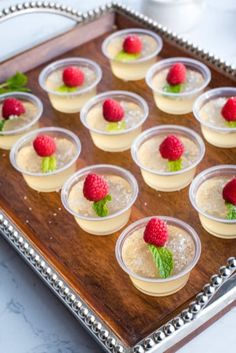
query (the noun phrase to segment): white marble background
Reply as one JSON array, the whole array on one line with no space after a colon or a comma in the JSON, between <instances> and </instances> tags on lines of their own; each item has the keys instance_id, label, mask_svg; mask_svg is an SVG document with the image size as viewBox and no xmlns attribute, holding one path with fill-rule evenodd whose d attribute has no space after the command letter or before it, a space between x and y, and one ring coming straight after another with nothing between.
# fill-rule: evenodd
<instances>
[{"instance_id":1,"label":"white marble background","mask_svg":"<svg viewBox=\"0 0 236 353\"><path fill-rule=\"evenodd\" d=\"M0 241L0 353L98 353L102 350L81 327L75 319L50 291L27 266L2 238ZM236 0L207 0L207 6L203 14L199 25L184 35L184 36L231 63L236 65L236 43L235 39L236 7ZM44 15L43 19L35 16L24 16L13 21L7 23L1 28L0 35L1 48L0 53L0 61L11 54L29 46L56 32L60 32L62 28L70 27L70 22L57 17L53 18ZM181 353L198 353L202 352L213 353L221 353L225 351L235 352L236 343L235 327L236 323L236 307L221 319L194 339L178 352ZM63 0L63 3L69 4L83 11L106 2L102 0L89 0L85 2L73 0ZM15 4L16 0L0 0L0 8ZM140 8L140 1L125 1L138 9Z\"/></svg>"}]
</instances>

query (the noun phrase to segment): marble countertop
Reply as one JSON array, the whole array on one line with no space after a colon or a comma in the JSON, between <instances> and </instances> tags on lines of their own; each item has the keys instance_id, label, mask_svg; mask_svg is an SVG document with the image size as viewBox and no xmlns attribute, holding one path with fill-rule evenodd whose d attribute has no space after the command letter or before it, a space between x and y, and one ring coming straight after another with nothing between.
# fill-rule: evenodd
<instances>
[{"instance_id":1,"label":"marble countertop","mask_svg":"<svg viewBox=\"0 0 236 353\"><path fill-rule=\"evenodd\" d=\"M98 353L102 350L81 327L75 319L33 272L4 240L0 238L0 353ZM236 0L207 0L207 4L198 26L187 32L184 36L231 63L236 64L235 20L236 16ZM10 21L5 24L5 28L0 32L1 52L0 60L49 36L70 26L69 21L56 18L52 22L46 14L43 23L38 21L34 26L36 14L26 21L26 15L14 21L23 30L19 31L21 40L17 39L16 28ZM235 328L236 322L236 307L181 349L178 353L197 353L204 351L211 353L221 353L228 350L232 352L236 344ZM94 6L106 2L101 0L97 1L93 0L82 2L74 0L63 0L63 2L83 11ZM0 0L0 8L18 3L13 0ZM126 2L139 9L141 5L140 1L131 0ZM50 26L45 25L50 21Z\"/></svg>"}]
</instances>

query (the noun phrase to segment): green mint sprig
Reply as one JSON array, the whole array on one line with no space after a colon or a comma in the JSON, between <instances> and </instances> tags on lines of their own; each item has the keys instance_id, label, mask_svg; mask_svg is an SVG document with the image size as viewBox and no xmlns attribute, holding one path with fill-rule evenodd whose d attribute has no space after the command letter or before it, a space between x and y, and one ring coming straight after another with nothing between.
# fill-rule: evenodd
<instances>
[{"instance_id":1,"label":"green mint sprig","mask_svg":"<svg viewBox=\"0 0 236 353\"><path fill-rule=\"evenodd\" d=\"M15 116L13 115L8 118L6 119L1 119L0 122L0 132L4 130L5 125L7 122L7 121L11 120L9 121L18 120L19 118L19 116Z\"/></svg>"},{"instance_id":2,"label":"green mint sprig","mask_svg":"<svg viewBox=\"0 0 236 353\"><path fill-rule=\"evenodd\" d=\"M125 52L124 50L121 50L115 57L116 60L121 61L132 61L136 60L140 57L140 53L134 54Z\"/></svg>"},{"instance_id":3,"label":"green mint sprig","mask_svg":"<svg viewBox=\"0 0 236 353\"><path fill-rule=\"evenodd\" d=\"M184 84L173 85L167 84L163 87L163 91L165 92L172 93L180 93L182 92L184 88Z\"/></svg>"},{"instance_id":4,"label":"green mint sprig","mask_svg":"<svg viewBox=\"0 0 236 353\"><path fill-rule=\"evenodd\" d=\"M57 166L57 161L55 156L51 156L49 157L44 157L42 158L42 162L41 169L43 173L47 173L52 172L55 170L56 170Z\"/></svg>"},{"instance_id":5,"label":"green mint sprig","mask_svg":"<svg viewBox=\"0 0 236 353\"><path fill-rule=\"evenodd\" d=\"M164 247L157 247L151 244L148 245L150 252L151 252L156 266L158 270L159 274L161 278L166 278L170 276L173 270L174 266L173 255L171 251L168 248Z\"/></svg>"},{"instance_id":6,"label":"green mint sprig","mask_svg":"<svg viewBox=\"0 0 236 353\"><path fill-rule=\"evenodd\" d=\"M111 122L106 125L106 130L111 132L113 131L117 131L124 130L126 127L126 122L123 120L119 122Z\"/></svg>"},{"instance_id":7,"label":"green mint sprig","mask_svg":"<svg viewBox=\"0 0 236 353\"><path fill-rule=\"evenodd\" d=\"M26 75L20 72L16 72L16 74L7 79L4 83L0 84L0 94L1 94L18 91L27 92L31 91L30 90L30 89L26 87L27 83L28 83L28 79Z\"/></svg>"},{"instance_id":8,"label":"green mint sprig","mask_svg":"<svg viewBox=\"0 0 236 353\"><path fill-rule=\"evenodd\" d=\"M77 91L79 89L76 87L70 87L63 84L64 85L59 86L61 87L56 88L57 93L58 92L65 93L69 93Z\"/></svg>"},{"instance_id":9,"label":"green mint sprig","mask_svg":"<svg viewBox=\"0 0 236 353\"><path fill-rule=\"evenodd\" d=\"M2 119L1 121L0 119L0 131L3 131L6 120Z\"/></svg>"},{"instance_id":10,"label":"green mint sprig","mask_svg":"<svg viewBox=\"0 0 236 353\"><path fill-rule=\"evenodd\" d=\"M225 122L227 126L228 127L232 128L236 128L236 121L225 121Z\"/></svg>"},{"instance_id":11,"label":"green mint sprig","mask_svg":"<svg viewBox=\"0 0 236 353\"><path fill-rule=\"evenodd\" d=\"M179 159L174 161L168 160L168 169L170 172L174 172L178 171L182 169L182 160L181 158Z\"/></svg>"},{"instance_id":12,"label":"green mint sprig","mask_svg":"<svg viewBox=\"0 0 236 353\"><path fill-rule=\"evenodd\" d=\"M236 219L236 205L234 205L230 203L226 202L225 205L226 203L227 211L227 218L228 220L232 220Z\"/></svg>"},{"instance_id":13,"label":"green mint sprig","mask_svg":"<svg viewBox=\"0 0 236 353\"><path fill-rule=\"evenodd\" d=\"M99 217L105 217L109 214L109 210L107 206L107 202L111 201L112 199L111 195L108 194L108 195L101 200L96 202L93 202L93 208L96 213Z\"/></svg>"}]
</instances>

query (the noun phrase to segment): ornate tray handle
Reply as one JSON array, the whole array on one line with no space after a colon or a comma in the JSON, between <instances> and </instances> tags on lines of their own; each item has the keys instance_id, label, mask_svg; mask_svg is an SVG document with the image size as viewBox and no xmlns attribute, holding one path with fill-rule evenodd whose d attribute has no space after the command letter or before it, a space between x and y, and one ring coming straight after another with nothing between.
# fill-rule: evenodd
<instances>
[{"instance_id":1,"label":"ornate tray handle","mask_svg":"<svg viewBox=\"0 0 236 353\"><path fill-rule=\"evenodd\" d=\"M72 8L69 6L59 4L54 2L43 1L31 2L25 2L21 4L13 5L8 8L4 8L0 13L0 23L1 23L17 16L18 16L30 13L47 13L56 14L61 16L66 17L77 22L81 21L83 17L81 12Z\"/></svg>"},{"instance_id":2,"label":"ornate tray handle","mask_svg":"<svg viewBox=\"0 0 236 353\"><path fill-rule=\"evenodd\" d=\"M227 265L219 268L219 273L212 276L209 283L205 285L200 293L196 297L195 301L192 302L187 309L183 310L180 314L156 331L130 350L123 346L115 336L100 321L98 317L86 305L80 297L73 292L56 272L36 250L15 227L7 217L0 211L0 232L16 249L20 254L31 266L57 295L62 300L85 327L91 329L97 340L104 346L105 350L109 352L120 353L130 352L137 353L144 353L152 349L175 333L196 318L210 302L218 291L231 277L236 271L236 257L230 257L227 262Z\"/></svg>"}]
</instances>

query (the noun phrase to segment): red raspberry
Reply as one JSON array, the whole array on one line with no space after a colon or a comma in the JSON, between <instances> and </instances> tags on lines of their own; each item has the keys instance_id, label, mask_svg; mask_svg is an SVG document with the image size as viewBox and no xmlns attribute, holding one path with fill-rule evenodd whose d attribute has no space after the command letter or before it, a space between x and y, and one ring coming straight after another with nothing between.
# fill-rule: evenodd
<instances>
[{"instance_id":1,"label":"red raspberry","mask_svg":"<svg viewBox=\"0 0 236 353\"><path fill-rule=\"evenodd\" d=\"M158 247L160 247L164 246L168 239L168 231L167 224L162 220L156 217L157 218L152 218L147 224L144 233L144 241L147 243L152 244Z\"/></svg>"},{"instance_id":2,"label":"red raspberry","mask_svg":"<svg viewBox=\"0 0 236 353\"><path fill-rule=\"evenodd\" d=\"M63 71L63 81L66 86L71 87L77 87L82 85L84 81L84 73L77 67L72 66L65 68Z\"/></svg>"},{"instance_id":3,"label":"red raspberry","mask_svg":"<svg viewBox=\"0 0 236 353\"><path fill-rule=\"evenodd\" d=\"M167 82L171 85L177 85L182 83L185 82L186 78L186 68L184 64L180 63L177 63L172 66L171 67L168 73L167 78Z\"/></svg>"},{"instance_id":4,"label":"red raspberry","mask_svg":"<svg viewBox=\"0 0 236 353\"><path fill-rule=\"evenodd\" d=\"M236 97L230 97L226 102L221 111L221 113L223 116L225 120L230 121L236 121Z\"/></svg>"},{"instance_id":5,"label":"red raspberry","mask_svg":"<svg viewBox=\"0 0 236 353\"><path fill-rule=\"evenodd\" d=\"M161 153L162 158L167 159L171 161L175 161L179 159L180 159L184 152L184 146L180 139L177 137L173 135L169 135L163 140L159 147L160 155Z\"/></svg>"},{"instance_id":6,"label":"red raspberry","mask_svg":"<svg viewBox=\"0 0 236 353\"><path fill-rule=\"evenodd\" d=\"M51 156L55 153L56 149L56 145L54 139L51 137L47 135L39 135L34 139L33 144L35 151L40 157L47 157Z\"/></svg>"},{"instance_id":7,"label":"red raspberry","mask_svg":"<svg viewBox=\"0 0 236 353\"><path fill-rule=\"evenodd\" d=\"M109 188L108 184L104 178L96 174L88 174L84 182L83 191L84 197L90 201L94 201L95 202L99 201L103 199L107 196L109 192Z\"/></svg>"},{"instance_id":8,"label":"red raspberry","mask_svg":"<svg viewBox=\"0 0 236 353\"><path fill-rule=\"evenodd\" d=\"M123 43L123 49L126 53L133 54L138 54L141 52L142 48L142 42L140 38L136 35L130 35L126 37Z\"/></svg>"},{"instance_id":9,"label":"red raspberry","mask_svg":"<svg viewBox=\"0 0 236 353\"><path fill-rule=\"evenodd\" d=\"M116 122L121 121L124 117L124 110L120 104L120 103L113 99L106 99L103 104L103 113L104 119L108 121L109 122Z\"/></svg>"},{"instance_id":10,"label":"red raspberry","mask_svg":"<svg viewBox=\"0 0 236 353\"><path fill-rule=\"evenodd\" d=\"M225 201L234 205L236 205L236 177L235 177L224 186L223 191L223 197Z\"/></svg>"},{"instance_id":11,"label":"red raspberry","mask_svg":"<svg viewBox=\"0 0 236 353\"><path fill-rule=\"evenodd\" d=\"M22 103L22 102L17 99L13 98L8 98L3 101L2 110L2 115L4 119L8 119L11 116L19 116L24 113L25 113L25 109L23 104Z\"/></svg>"}]
</instances>

